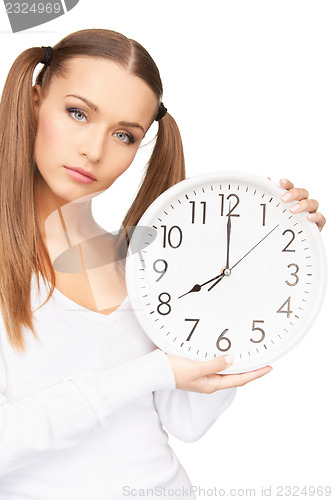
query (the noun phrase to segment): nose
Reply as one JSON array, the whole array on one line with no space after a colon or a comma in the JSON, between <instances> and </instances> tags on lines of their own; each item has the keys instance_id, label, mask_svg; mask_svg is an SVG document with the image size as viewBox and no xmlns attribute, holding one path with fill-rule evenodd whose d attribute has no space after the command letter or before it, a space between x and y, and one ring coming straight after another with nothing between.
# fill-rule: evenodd
<instances>
[{"instance_id":1,"label":"nose","mask_svg":"<svg viewBox=\"0 0 333 500\"><path fill-rule=\"evenodd\" d=\"M82 141L80 145L80 152L79 150L81 156L85 156L92 162L97 163L101 161L103 157L104 141L104 135L101 131L96 129L97 130L90 130L82 137Z\"/></svg>"}]
</instances>

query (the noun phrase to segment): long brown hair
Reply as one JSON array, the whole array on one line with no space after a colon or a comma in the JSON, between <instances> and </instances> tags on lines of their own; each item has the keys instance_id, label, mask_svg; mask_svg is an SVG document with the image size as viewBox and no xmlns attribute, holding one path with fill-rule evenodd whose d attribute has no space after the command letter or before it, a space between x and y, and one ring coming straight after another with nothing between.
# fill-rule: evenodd
<instances>
[{"instance_id":1,"label":"long brown hair","mask_svg":"<svg viewBox=\"0 0 333 500\"><path fill-rule=\"evenodd\" d=\"M9 341L16 352L24 352L24 339L21 329L23 325L29 328L37 339L38 337L34 328L31 308L30 293L32 273L41 274L46 285L50 279L51 289L46 301L51 297L55 286L55 273L39 228L34 197L34 189L37 170L34 160L34 144L37 125L33 105L33 76L36 65L42 61L45 55L42 48L36 47L26 50L17 57L10 70L4 86L0 106L0 290L0 305L3 321ZM54 46L51 65L43 67L36 77L36 84L40 85L43 96L54 76L65 76L71 58L78 56L102 57L116 62L146 82L156 95L158 102L161 102L163 89L158 68L149 54L140 44L116 32L103 29L88 29L76 32L64 38ZM168 112L159 122L155 145L140 188L123 222L123 228L135 226L146 209L163 191L185 178L184 158L181 138L177 124Z\"/></svg>"}]
</instances>

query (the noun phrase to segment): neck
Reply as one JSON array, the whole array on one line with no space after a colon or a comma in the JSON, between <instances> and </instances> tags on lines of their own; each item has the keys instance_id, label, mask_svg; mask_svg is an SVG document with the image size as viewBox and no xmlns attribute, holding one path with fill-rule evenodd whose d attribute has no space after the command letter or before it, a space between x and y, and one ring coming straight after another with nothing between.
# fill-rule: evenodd
<instances>
[{"instance_id":1,"label":"neck","mask_svg":"<svg viewBox=\"0 0 333 500\"><path fill-rule=\"evenodd\" d=\"M53 193L40 174L37 175L35 185L35 201L39 227L44 241L48 249L51 260L52 261L68 249L88 240L106 233L106 231L97 224L92 215L92 203L91 196L86 197L90 199L74 200L69 202Z\"/></svg>"}]
</instances>

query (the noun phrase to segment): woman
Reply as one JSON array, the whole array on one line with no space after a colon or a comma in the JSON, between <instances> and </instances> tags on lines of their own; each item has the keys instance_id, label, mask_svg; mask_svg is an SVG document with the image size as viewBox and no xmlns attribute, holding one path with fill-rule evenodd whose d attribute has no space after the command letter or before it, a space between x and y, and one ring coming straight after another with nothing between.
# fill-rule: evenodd
<instances>
[{"instance_id":1,"label":"woman","mask_svg":"<svg viewBox=\"0 0 333 500\"><path fill-rule=\"evenodd\" d=\"M156 143L141 187L123 222L125 230L135 225L151 202L166 189L185 177L182 143L176 123L161 103L162 87L157 67L143 47L119 34L108 30L84 30L67 36L52 48L32 48L25 51L14 62L4 88L0 112L1 134L0 197L1 237L0 278L2 322L0 340L0 499L115 499L133 496L160 497L160 493L195 498L188 478L171 448L162 425L175 436L186 441L198 439L234 399L235 388L268 373L270 367L239 375L217 375L232 363L230 357L222 356L206 362L197 362L166 354L154 346L137 323L127 300L123 274L116 262L127 240L110 236L95 223L91 211L91 199L109 187L130 165L144 136L155 119L159 125ZM317 213L318 202L308 199L307 190L295 189L289 181L284 181L290 200L301 199L298 210L307 210L321 229L325 223L324 217ZM45 63L32 88L33 73L38 62ZM64 263L53 265L64 250L70 250Z\"/></svg>"}]
</instances>

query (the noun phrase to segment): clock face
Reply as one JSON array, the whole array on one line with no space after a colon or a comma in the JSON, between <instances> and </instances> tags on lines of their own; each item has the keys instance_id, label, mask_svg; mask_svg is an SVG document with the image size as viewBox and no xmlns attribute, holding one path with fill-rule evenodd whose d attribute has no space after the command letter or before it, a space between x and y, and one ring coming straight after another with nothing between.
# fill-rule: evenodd
<instances>
[{"instance_id":1,"label":"clock face","mask_svg":"<svg viewBox=\"0 0 333 500\"><path fill-rule=\"evenodd\" d=\"M307 220L304 213L293 215L288 208L295 203L284 203L280 198L285 190L268 180L247 174L231 172L220 172L191 178L177 184L162 194L148 209L137 226L131 241L126 267L127 288L136 315L143 328L157 346L166 352L198 360L208 360L220 355L232 354L236 360L225 373L236 373L252 370L266 365L281 356L297 343L309 329L319 311L326 287L326 260L318 228Z\"/></svg>"}]
</instances>

